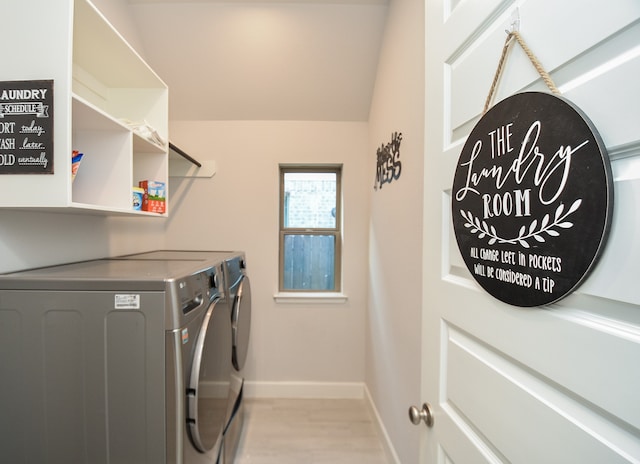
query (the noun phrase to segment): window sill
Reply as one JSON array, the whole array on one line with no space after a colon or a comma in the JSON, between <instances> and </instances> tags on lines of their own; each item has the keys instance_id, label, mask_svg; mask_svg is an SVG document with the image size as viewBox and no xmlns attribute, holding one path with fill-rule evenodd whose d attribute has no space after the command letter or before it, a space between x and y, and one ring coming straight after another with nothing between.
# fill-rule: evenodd
<instances>
[{"instance_id":1,"label":"window sill","mask_svg":"<svg viewBox=\"0 0 640 464\"><path fill-rule=\"evenodd\" d=\"M294 304L307 303L326 303L337 304L346 303L348 298L344 293L315 292L282 292L274 295L274 299L276 303Z\"/></svg>"}]
</instances>

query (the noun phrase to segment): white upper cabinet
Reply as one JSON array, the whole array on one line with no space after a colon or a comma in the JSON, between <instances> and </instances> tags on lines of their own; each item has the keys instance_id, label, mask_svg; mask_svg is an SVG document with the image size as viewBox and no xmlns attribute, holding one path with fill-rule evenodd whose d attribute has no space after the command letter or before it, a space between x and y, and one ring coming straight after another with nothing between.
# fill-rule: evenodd
<instances>
[{"instance_id":1,"label":"white upper cabinet","mask_svg":"<svg viewBox=\"0 0 640 464\"><path fill-rule=\"evenodd\" d=\"M3 27L3 39L0 43L0 81L53 81L53 108L49 110L49 127L53 127L53 142L46 155L53 160L53 173L16 173L7 163L16 161L25 136L16 127L14 133L0 133L0 138L15 140L4 144L5 148L16 145L15 158L5 156L5 166L1 154L9 154L11 150L0 150L0 208L9 208L96 212L102 214L133 214L163 216L167 215L133 210L132 190L141 180L168 182L168 89L164 83L88 0L21 0L1 3L0 10L3 18L10 18ZM75 149L84 154L76 178L72 181L72 153Z\"/></svg>"}]
</instances>

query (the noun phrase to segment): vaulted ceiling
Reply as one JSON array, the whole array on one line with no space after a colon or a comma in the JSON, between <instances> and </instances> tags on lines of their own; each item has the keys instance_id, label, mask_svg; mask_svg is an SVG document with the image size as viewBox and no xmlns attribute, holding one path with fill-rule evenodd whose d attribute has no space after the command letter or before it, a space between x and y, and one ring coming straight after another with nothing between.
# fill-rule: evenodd
<instances>
[{"instance_id":1,"label":"vaulted ceiling","mask_svg":"<svg viewBox=\"0 0 640 464\"><path fill-rule=\"evenodd\" d=\"M181 1L177 0L128 0L146 60L170 88L170 120L292 120L367 121L387 11L386 0L292 0L283 2L220 0Z\"/></svg>"}]
</instances>

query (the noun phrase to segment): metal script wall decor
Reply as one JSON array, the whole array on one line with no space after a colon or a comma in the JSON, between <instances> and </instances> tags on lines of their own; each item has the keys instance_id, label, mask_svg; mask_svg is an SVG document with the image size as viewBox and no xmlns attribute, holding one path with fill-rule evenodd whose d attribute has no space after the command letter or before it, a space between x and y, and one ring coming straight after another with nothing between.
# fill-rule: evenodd
<instances>
[{"instance_id":1,"label":"metal script wall decor","mask_svg":"<svg viewBox=\"0 0 640 464\"><path fill-rule=\"evenodd\" d=\"M613 184L609 160L600 137L590 120L573 104L562 97L540 92L526 92L508 97L487 111L471 132L459 158L453 182L452 209L454 232L465 263L475 280L490 294L503 302L522 307L540 306L556 302L576 289L592 268L603 250L610 227L613 207Z\"/></svg>"},{"instance_id":2,"label":"metal script wall decor","mask_svg":"<svg viewBox=\"0 0 640 464\"><path fill-rule=\"evenodd\" d=\"M402 167L400 160L400 146L402 139L402 133L397 132L393 133L391 142L381 145L377 150L377 157L376 176L374 186L374 190L381 189L384 183L390 183L394 180L399 179Z\"/></svg>"}]
</instances>

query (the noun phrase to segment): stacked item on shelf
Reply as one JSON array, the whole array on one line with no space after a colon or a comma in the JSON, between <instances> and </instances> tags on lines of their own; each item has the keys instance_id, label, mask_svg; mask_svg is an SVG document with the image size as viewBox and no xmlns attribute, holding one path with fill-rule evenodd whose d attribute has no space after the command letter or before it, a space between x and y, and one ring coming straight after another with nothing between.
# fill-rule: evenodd
<instances>
[{"instance_id":1,"label":"stacked item on shelf","mask_svg":"<svg viewBox=\"0 0 640 464\"><path fill-rule=\"evenodd\" d=\"M125 119L120 120L133 131L141 137L146 140L160 147L166 146L166 141L162 138L156 129L146 121L140 122L136 122Z\"/></svg>"},{"instance_id":2,"label":"stacked item on shelf","mask_svg":"<svg viewBox=\"0 0 640 464\"><path fill-rule=\"evenodd\" d=\"M78 171L81 162L83 157L84 157L84 154L76 150L72 150L72 182L74 181Z\"/></svg>"},{"instance_id":3,"label":"stacked item on shelf","mask_svg":"<svg viewBox=\"0 0 640 464\"><path fill-rule=\"evenodd\" d=\"M143 189L144 193L143 192L142 210L145 211L159 213L165 213L166 209L166 186L165 182L154 181L150 180L139 181L139 187Z\"/></svg>"},{"instance_id":4,"label":"stacked item on shelf","mask_svg":"<svg viewBox=\"0 0 640 464\"><path fill-rule=\"evenodd\" d=\"M144 189L140 187L133 187L132 190L132 195L133 207L134 211L138 211L142 210L143 203L144 197Z\"/></svg>"}]
</instances>

